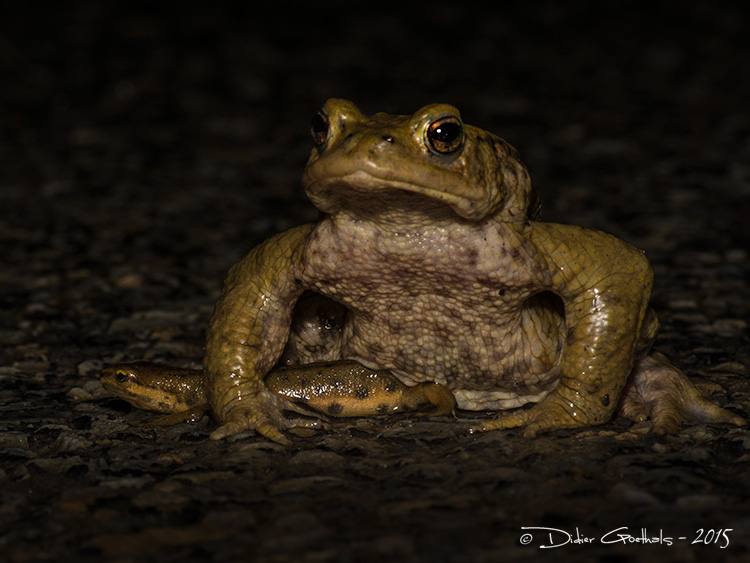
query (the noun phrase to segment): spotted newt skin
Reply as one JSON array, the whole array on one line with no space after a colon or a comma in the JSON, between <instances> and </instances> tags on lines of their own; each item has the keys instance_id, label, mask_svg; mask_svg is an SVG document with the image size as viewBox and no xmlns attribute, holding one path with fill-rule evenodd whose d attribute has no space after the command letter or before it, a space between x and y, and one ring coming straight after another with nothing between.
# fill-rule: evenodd
<instances>
[{"instance_id":1,"label":"spotted newt skin","mask_svg":"<svg viewBox=\"0 0 750 563\"><path fill-rule=\"evenodd\" d=\"M528 438L551 430L604 424L618 413L635 420L652 419L654 432L674 432L683 423L697 421L743 425L744 419L707 401L680 370L650 348L658 329L658 319L649 305L653 274L645 254L622 240L596 230L540 221L538 199L515 149L495 135L464 123L457 108L444 104L427 105L411 115L364 114L350 101L330 98L312 121L313 148L301 180L307 195L321 213L318 222L295 227L260 244L230 269L207 331L204 364L207 402L219 425L210 438L219 439L252 429L278 443L290 443L284 432L295 425L282 415L294 407L293 401L268 388L266 377L277 364L351 360L373 370L386 370L407 386L433 381L451 390L460 409L499 411L498 417L472 428L476 431L521 427Z\"/></svg>"},{"instance_id":2,"label":"spotted newt skin","mask_svg":"<svg viewBox=\"0 0 750 563\"><path fill-rule=\"evenodd\" d=\"M417 412L430 416L450 415L455 409L455 398L445 386L428 382L413 386L406 386L387 372L371 370L353 361L335 362L320 362L298 366L293 365L277 367L266 376L265 383L268 389L297 404L302 404L319 413L335 417L372 416L403 412ZM168 414L153 421L148 425L167 425L198 420L209 410L203 371L158 365L147 362L113 364L102 371L100 379L104 388L138 408Z\"/></svg>"}]
</instances>

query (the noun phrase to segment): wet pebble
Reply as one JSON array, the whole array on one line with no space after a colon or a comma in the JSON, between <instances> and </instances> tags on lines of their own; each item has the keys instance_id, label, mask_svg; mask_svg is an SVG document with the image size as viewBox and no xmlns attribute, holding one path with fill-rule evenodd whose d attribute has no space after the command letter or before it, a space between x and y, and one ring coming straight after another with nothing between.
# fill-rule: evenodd
<instances>
[{"instance_id":1,"label":"wet pebble","mask_svg":"<svg viewBox=\"0 0 750 563\"><path fill-rule=\"evenodd\" d=\"M29 449L28 435L21 432L0 432L0 448L5 449L15 449L13 448L25 449Z\"/></svg>"},{"instance_id":2,"label":"wet pebble","mask_svg":"<svg viewBox=\"0 0 750 563\"><path fill-rule=\"evenodd\" d=\"M638 487L624 483L618 483L613 487L609 493L610 497L617 501L621 500L638 505L655 505L659 503L659 500L652 494Z\"/></svg>"},{"instance_id":3,"label":"wet pebble","mask_svg":"<svg viewBox=\"0 0 750 563\"><path fill-rule=\"evenodd\" d=\"M74 433L65 431L60 433L53 446L54 449L58 452L66 452L85 451L90 449L93 444L91 440L86 439Z\"/></svg>"}]
</instances>

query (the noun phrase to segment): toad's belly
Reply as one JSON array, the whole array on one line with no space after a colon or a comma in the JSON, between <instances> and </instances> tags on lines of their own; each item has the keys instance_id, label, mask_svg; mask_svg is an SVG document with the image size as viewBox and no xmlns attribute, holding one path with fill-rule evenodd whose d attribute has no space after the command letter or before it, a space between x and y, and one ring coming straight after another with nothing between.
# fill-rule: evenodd
<instances>
[{"instance_id":1,"label":"toad's belly","mask_svg":"<svg viewBox=\"0 0 750 563\"><path fill-rule=\"evenodd\" d=\"M454 389L453 392L458 408L468 410L504 410L516 408L524 405L528 403L534 403L538 402L553 390L556 385L556 379L553 379L551 384L548 389L534 393L518 393L514 391L494 390L486 390Z\"/></svg>"},{"instance_id":2,"label":"toad's belly","mask_svg":"<svg viewBox=\"0 0 750 563\"><path fill-rule=\"evenodd\" d=\"M343 357L357 361L373 369L388 369L408 386L427 381L432 381L445 385L453 391L459 408L471 410L494 410L514 408L530 402L538 402L556 386L559 370L560 345L557 336L541 338L537 330L532 340L524 329L524 320L520 317L510 322L460 324L452 323L450 330L443 328L449 324L434 321L428 325L411 326L402 318L398 329L370 318L366 324L354 315L344 330Z\"/></svg>"}]
</instances>

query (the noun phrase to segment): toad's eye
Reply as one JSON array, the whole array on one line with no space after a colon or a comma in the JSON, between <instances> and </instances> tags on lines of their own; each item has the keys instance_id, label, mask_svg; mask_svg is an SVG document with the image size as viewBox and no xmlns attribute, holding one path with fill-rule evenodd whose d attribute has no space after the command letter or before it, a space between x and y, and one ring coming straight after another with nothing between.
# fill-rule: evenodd
<instances>
[{"instance_id":1,"label":"toad's eye","mask_svg":"<svg viewBox=\"0 0 750 563\"><path fill-rule=\"evenodd\" d=\"M464 137L464 132L462 123L456 116L448 116L438 119L429 125L426 132L426 138L431 148L436 152L445 154L456 151L462 144Z\"/></svg>"},{"instance_id":2,"label":"toad's eye","mask_svg":"<svg viewBox=\"0 0 750 563\"><path fill-rule=\"evenodd\" d=\"M325 143L329 134L329 120L327 115L322 110L313 117L311 124L311 133L314 143L319 146Z\"/></svg>"},{"instance_id":3,"label":"toad's eye","mask_svg":"<svg viewBox=\"0 0 750 563\"><path fill-rule=\"evenodd\" d=\"M117 382L121 383L125 383L126 382L130 379L130 375L127 371L122 369L118 369L115 374L115 378Z\"/></svg>"}]
</instances>

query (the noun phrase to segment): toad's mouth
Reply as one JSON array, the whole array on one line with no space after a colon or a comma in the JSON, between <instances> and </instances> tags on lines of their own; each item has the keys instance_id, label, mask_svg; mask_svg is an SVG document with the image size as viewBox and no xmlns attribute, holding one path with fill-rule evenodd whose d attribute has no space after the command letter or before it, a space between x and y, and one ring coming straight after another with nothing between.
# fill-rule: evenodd
<instances>
[{"instance_id":1,"label":"toad's mouth","mask_svg":"<svg viewBox=\"0 0 750 563\"><path fill-rule=\"evenodd\" d=\"M360 169L351 173L317 179L306 184L307 195L316 207L326 213L333 214L343 211L351 211L358 215L371 215L384 213L426 214L431 216L448 214L475 221L486 215L486 201L464 183L462 178L457 182L417 182L389 177L379 177Z\"/></svg>"}]
</instances>

